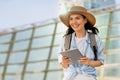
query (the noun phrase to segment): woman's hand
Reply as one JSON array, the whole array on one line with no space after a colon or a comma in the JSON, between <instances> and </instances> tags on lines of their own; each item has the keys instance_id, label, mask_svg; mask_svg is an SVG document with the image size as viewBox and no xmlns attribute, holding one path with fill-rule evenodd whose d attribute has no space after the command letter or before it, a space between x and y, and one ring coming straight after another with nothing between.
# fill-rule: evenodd
<instances>
[{"instance_id":1,"label":"woman's hand","mask_svg":"<svg viewBox=\"0 0 120 80\"><path fill-rule=\"evenodd\" d=\"M89 65L90 61L90 60L86 55L84 56L78 60L78 62L85 65Z\"/></svg>"},{"instance_id":2,"label":"woman's hand","mask_svg":"<svg viewBox=\"0 0 120 80\"><path fill-rule=\"evenodd\" d=\"M87 55L84 56L78 60L79 63L90 66L94 67L98 67L102 65L102 64L100 60L91 60L87 57L85 56Z\"/></svg>"},{"instance_id":3,"label":"woman's hand","mask_svg":"<svg viewBox=\"0 0 120 80\"><path fill-rule=\"evenodd\" d=\"M63 56L62 59L62 65L65 69L66 68L68 67L70 62L71 62L71 59L67 57Z\"/></svg>"}]
</instances>

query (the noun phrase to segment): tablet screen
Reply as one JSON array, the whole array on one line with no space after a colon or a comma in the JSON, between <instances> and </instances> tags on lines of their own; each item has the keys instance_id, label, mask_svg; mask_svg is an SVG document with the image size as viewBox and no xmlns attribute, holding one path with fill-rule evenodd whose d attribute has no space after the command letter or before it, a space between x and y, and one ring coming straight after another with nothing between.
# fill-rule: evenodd
<instances>
[{"instance_id":1,"label":"tablet screen","mask_svg":"<svg viewBox=\"0 0 120 80\"><path fill-rule=\"evenodd\" d=\"M75 64L79 62L77 60L81 58L82 56L83 58L83 56L79 50L77 49L72 49L74 50L70 50L62 52L61 51L62 56L67 56L65 57L71 58L72 62L70 63Z\"/></svg>"}]
</instances>

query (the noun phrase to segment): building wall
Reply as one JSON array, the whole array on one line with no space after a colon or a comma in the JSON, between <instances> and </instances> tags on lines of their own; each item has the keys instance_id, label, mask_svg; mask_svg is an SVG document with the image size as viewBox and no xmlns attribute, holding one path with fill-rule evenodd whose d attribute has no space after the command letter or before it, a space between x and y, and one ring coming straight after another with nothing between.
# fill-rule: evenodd
<instances>
[{"instance_id":1,"label":"building wall","mask_svg":"<svg viewBox=\"0 0 120 80\"><path fill-rule=\"evenodd\" d=\"M47 22L49 23L43 25L39 24L32 24L32 27L30 28L19 30L14 30L11 32L1 32L0 35L0 80L62 80L63 74L62 68L59 63L58 65L57 56L57 51L63 35L64 35L65 31L67 28L61 22L54 20L56 21L51 22ZM99 35L102 40L104 44L105 49L104 52L106 60L105 61L105 65L98 68L97 69L98 80L120 80L120 33L120 18L119 13L120 15L120 10L114 10L112 11L107 11L103 13L95 14L95 16L97 20L96 25L99 30Z\"/></svg>"},{"instance_id":2,"label":"building wall","mask_svg":"<svg viewBox=\"0 0 120 80\"><path fill-rule=\"evenodd\" d=\"M114 0L70 0L72 1L66 0L59 0L59 6L58 4L59 8L59 12L60 14L62 10L63 13L63 9L67 11L67 9L68 11L70 7L74 5L78 5L86 7L87 9L91 9L105 7L106 6L115 5L116 3L116 1Z\"/></svg>"}]
</instances>

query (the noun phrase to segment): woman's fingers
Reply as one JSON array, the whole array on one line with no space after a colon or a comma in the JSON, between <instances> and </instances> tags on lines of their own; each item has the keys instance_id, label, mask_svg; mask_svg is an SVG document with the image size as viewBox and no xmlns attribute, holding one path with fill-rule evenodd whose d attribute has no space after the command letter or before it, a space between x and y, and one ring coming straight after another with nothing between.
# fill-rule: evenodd
<instances>
[{"instance_id":1,"label":"woman's fingers","mask_svg":"<svg viewBox=\"0 0 120 80\"><path fill-rule=\"evenodd\" d=\"M84 64L86 64L84 65L88 64L89 59L85 56L81 58L78 60L79 63Z\"/></svg>"},{"instance_id":2,"label":"woman's fingers","mask_svg":"<svg viewBox=\"0 0 120 80\"><path fill-rule=\"evenodd\" d=\"M71 58L69 58L65 56L63 56L63 60L65 61L69 61L67 62L71 61Z\"/></svg>"}]
</instances>

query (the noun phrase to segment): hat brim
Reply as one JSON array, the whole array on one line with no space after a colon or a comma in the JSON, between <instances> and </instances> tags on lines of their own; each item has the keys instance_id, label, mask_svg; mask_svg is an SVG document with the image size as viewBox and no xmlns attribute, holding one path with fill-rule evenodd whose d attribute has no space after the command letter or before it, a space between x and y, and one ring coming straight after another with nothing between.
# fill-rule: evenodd
<instances>
[{"instance_id":1,"label":"hat brim","mask_svg":"<svg viewBox=\"0 0 120 80\"><path fill-rule=\"evenodd\" d=\"M91 13L83 11L71 11L67 13L65 13L60 15L60 19L67 27L71 26L69 24L69 18L70 14L77 13L81 15L85 16L90 24L90 25L94 26L96 22L96 19L95 18Z\"/></svg>"}]
</instances>

